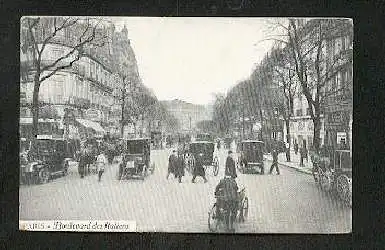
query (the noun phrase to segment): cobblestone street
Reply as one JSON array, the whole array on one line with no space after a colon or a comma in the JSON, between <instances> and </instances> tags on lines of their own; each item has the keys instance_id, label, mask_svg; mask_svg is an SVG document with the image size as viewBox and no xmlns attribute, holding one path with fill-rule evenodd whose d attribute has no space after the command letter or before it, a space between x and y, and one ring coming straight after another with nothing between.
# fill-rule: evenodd
<instances>
[{"instance_id":1,"label":"cobblestone street","mask_svg":"<svg viewBox=\"0 0 385 250\"><path fill-rule=\"evenodd\" d=\"M226 154L223 149L220 154L220 170L218 176L213 176L209 167L207 175L209 182L205 184L201 178L195 184L191 183L191 176L187 172L181 184L171 177L166 181L168 155L170 151L151 151L156 163L156 172L143 181L137 180L118 181L116 177L117 173L117 164L112 165L107 168L101 182L97 182L97 175L92 175L80 180L77 170L76 162L70 166L70 175L56 179L45 185L20 186L20 220L136 220L138 231L176 232L208 232L207 218L209 210L214 202L214 191L215 187L224 174L224 163ZM236 233L339 233L351 231L351 208L344 205L337 198L318 189L311 176L280 165L281 175L246 175L238 173L238 184L246 187L249 200L249 215L245 223L236 223ZM265 160L265 169L270 168L270 162Z\"/></svg>"}]
</instances>

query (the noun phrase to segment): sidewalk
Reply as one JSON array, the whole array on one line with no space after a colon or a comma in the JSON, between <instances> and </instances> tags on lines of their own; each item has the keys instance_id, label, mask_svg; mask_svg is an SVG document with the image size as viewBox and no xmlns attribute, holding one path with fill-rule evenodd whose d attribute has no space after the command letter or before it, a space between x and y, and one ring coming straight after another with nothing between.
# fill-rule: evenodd
<instances>
[{"instance_id":1,"label":"sidewalk","mask_svg":"<svg viewBox=\"0 0 385 250\"><path fill-rule=\"evenodd\" d=\"M288 162L286 160L286 154L284 153L280 153L278 156L278 162L281 166L282 165L295 169L300 172L312 175L312 168L313 166L309 155L308 159L308 163L305 158L304 161L304 167L300 167L300 156L299 151L296 155L293 149L290 153L290 160L292 161ZM267 160L272 161L272 155L270 154L266 155L263 156L265 156Z\"/></svg>"}]
</instances>

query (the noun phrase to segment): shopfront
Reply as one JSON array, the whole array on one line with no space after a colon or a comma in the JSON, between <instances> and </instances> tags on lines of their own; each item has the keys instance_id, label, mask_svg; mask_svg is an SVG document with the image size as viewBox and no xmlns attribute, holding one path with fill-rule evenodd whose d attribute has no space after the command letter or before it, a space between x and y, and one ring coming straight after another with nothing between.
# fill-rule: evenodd
<instances>
[{"instance_id":1,"label":"shopfront","mask_svg":"<svg viewBox=\"0 0 385 250\"><path fill-rule=\"evenodd\" d=\"M351 130L352 116L349 110L338 109L340 110L333 110L327 114L327 119L325 125L326 133L325 144L335 149L342 147L346 149L351 149L351 137L352 135Z\"/></svg>"}]
</instances>

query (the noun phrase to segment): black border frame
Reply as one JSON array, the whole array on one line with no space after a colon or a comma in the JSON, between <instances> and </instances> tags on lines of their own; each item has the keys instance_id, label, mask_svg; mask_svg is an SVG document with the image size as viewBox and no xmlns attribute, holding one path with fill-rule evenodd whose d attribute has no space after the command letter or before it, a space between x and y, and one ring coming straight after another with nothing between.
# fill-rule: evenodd
<instances>
[{"instance_id":1,"label":"black border frame","mask_svg":"<svg viewBox=\"0 0 385 250\"><path fill-rule=\"evenodd\" d=\"M2 189L0 211L1 218L0 239L4 248L54 248L58 247L85 248L135 248L188 249L192 248L215 249L294 248L316 249L314 248L338 249L353 248L353 234L359 245L366 247L375 244L380 248L385 241L383 221L376 220L382 217L383 179L378 180L381 169L383 153L373 150L370 141L379 144L380 149L384 148L383 130L384 122L382 110L384 99L381 95L385 91L383 76L385 64L382 52L384 47L382 28L374 25L385 23L382 13L375 11L383 7L383 2L368 3L348 0L330 3L311 1L283 1L257 2L250 0L245 1L245 6L242 10L231 11L222 6L220 0L209 1L218 5L217 12L209 11L211 4L206 1L183 0L121 1L51 1L43 0L38 2L16 0L2 3L1 12L0 41L5 49L2 53L0 70L2 74L0 109L1 135L1 179ZM80 233L22 232L18 231L18 175L18 145L19 89L19 35L20 17L26 15L69 15L158 16L256 16L260 17L277 16L293 16L348 17L353 18L355 35L354 46L354 87L353 160L356 167L353 172L354 177L353 194L353 233L338 235L270 234L226 235L159 233L129 233L125 234L107 233ZM182 9L185 3L191 4L193 9ZM378 60L371 56L377 53L383 58ZM372 44L379 40L377 46Z\"/></svg>"}]
</instances>

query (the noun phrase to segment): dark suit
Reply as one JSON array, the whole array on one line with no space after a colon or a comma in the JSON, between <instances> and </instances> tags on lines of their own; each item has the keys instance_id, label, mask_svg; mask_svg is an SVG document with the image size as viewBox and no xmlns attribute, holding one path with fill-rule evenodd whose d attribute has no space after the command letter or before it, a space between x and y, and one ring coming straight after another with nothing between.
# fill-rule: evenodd
<instances>
[{"instance_id":1,"label":"dark suit","mask_svg":"<svg viewBox=\"0 0 385 250\"><path fill-rule=\"evenodd\" d=\"M178 176L178 180L181 184L182 177L185 173L184 172L184 160L182 155L181 155L177 157L175 164L175 174L177 178Z\"/></svg>"},{"instance_id":2,"label":"dark suit","mask_svg":"<svg viewBox=\"0 0 385 250\"><path fill-rule=\"evenodd\" d=\"M170 174L171 173L175 174L176 177L175 170L175 168L177 160L177 158L173 153L171 156L170 154L168 168L167 180Z\"/></svg>"},{"instance_id":3,"label":"dark suit","mask_svg":"<svg viewBox=\"0 0 385 250\"><path fill-rule=\"evenodd\" d=\"M230 176L233 178L237 178L236 167L235 168L235 163L232 157L230 156L228 156L226 160L225 169L225 175Z\"/></svg>"}]
</instances>

